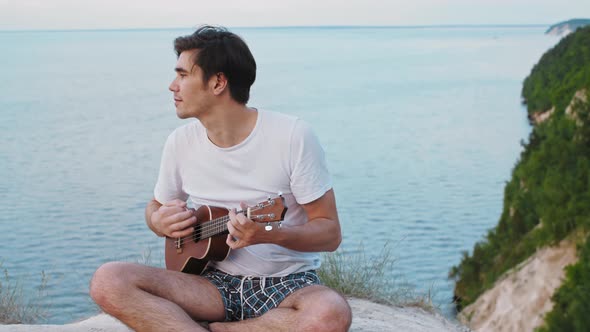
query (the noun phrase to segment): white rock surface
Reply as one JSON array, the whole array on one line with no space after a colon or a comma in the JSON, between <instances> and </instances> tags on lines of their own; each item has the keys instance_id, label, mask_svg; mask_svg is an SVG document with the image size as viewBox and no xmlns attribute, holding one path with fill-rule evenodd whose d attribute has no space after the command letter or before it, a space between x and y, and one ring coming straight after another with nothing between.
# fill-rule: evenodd
<instances>
[{"instance_id":1,"label":"white rock surface","mask_svg":"<svg viewBox=\"0 0 590 332\"><path fill-rule=\"evenodd\" d=\"M419 308L411 307L393 307L377 304L366 300L356 299L348 299L353 311L353 322L350 332L381 332L392 331L415 332L458 332L469 331L469 329L458 324L450 322L439 314L434 314ZM131 332L124 324L105 314L101 314L79 322L63 325L0 325L0 332L91 332Z\"/></svg>"}]
</instances>

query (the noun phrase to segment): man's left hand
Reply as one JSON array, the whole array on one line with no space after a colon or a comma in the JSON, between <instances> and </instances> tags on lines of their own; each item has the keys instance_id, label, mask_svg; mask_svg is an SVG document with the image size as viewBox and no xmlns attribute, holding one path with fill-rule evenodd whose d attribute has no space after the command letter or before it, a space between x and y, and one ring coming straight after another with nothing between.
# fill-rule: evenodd
<instances>
[{"instance_id":1,"label":"man's left hand","mask_svg":"<svg viewBox=\"0 0 590 332\"><path fill-rule=\"evenodd\" d=\"M230 209L229 216L230 219L227 224L229 233L226 242L231 249L239 249L254 244L261 243L260 238L260 232L263 231L262 226L254 222L241 213L236 214L236 209ZM242 208L246 205L242 204Z\"/></svg>"}]
</instances>

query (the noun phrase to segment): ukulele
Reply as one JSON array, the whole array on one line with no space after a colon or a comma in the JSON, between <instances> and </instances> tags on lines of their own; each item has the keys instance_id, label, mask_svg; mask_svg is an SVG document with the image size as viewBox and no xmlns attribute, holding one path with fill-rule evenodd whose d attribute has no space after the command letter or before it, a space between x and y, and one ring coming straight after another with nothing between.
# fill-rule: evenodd
<instances>
[{"instance_id":1,"label":"ukulele","mask_svg":"<svg viewBox=\"0 0 590 332\"><path fill-rule=\"evenodd\" d=\"M231 250L226 242L228 232L227 223L230 220L228 214L230 210L220 207L204 205L193 211L198 223L193 227L193 233L187 237L179 238L165 237L165 261L167 269L198 275L202 273L210 261L222 261L228 256ZM284 219L287 209L284 203L284 198L280 196L273 199L269 199L235 213L243 213L254 222L266 223L265 230L270 231L273 227L270 222L280 222Z\"/></svg>"}]
</instances>

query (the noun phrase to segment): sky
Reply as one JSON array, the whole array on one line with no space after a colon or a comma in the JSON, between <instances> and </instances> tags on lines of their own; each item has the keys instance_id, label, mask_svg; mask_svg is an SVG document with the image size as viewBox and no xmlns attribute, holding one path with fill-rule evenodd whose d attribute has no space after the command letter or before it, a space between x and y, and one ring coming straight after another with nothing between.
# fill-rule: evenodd
<instances>
[{"instance_id":1,"label":"sky","mask_svg":"<svg viewBox=\"0 0 590 332\"><path fill-rule=\"evenodd\" d=\"M193 27L203 24L214 24L232 27L297 26L331 26L336 25L369 26L474 25L483 24L538 24L549 25L573 18L590 18L590 0L379 0L171 0L0 0L0 30L128 29L137 28L176 28Z\"/></svg>"}]
</instances>

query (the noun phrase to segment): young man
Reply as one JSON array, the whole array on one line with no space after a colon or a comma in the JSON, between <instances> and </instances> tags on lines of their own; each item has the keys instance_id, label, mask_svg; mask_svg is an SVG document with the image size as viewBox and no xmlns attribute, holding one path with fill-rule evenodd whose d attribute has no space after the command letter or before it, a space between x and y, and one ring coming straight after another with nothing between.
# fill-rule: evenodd
<instances>
[{"instance_id":1,"label":"young man","mask_svg":"<svg viewBox=\"0 0 590 332\"><path fill-rule=\"evenodd\" d=\"M127 263L107 263L97 270L91 283L91 296L102 309L137 331L205 331L196 321L209 321L210 331L346 331L351 323L351 311L346 300L336 292L320 284L315 271L319 266L319 252L335 250L340 244L341 234L334 196L322 149L310 128L302 121L294 117L251 108L246 105L256 72L256 63L246 44L237 36L223 28L204 26L191 35L175 39L175 48L178 58L175 70L177 75L169 88L173 93L178 117L199 119L176 129L168 138L164 148L159 176L154 192L154 199L146 206L146 224L156 235L179 239L193 234L196 220L193 210L187 208L187 199L196 207L203 205L226 207L229 211L227 244L232 250L225 260L211 263L201 276ZM234 209L244 203L253 205L282 191L288 209L281 227L265 228L264 224L256 223Z\"/></svg>"}]
</instances>

